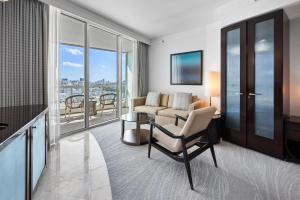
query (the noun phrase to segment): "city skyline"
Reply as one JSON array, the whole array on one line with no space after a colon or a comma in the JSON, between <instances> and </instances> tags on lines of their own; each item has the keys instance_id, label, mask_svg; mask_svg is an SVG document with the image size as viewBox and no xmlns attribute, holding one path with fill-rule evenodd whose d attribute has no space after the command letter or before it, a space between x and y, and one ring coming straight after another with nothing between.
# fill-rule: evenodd
<instances>
[{"instance_id":1,"label":"city skyline","mask_svg":"<svg viewBox=\"0 0 300 200\"><path fill-rule=\"evenodd\" d=\"M89 71L90 71L89 76L90 82L95 82L100 81L104 79L110 82L116 82L117 78L117 63L116 52L90 48L89 54L89 62L90 60ZM84 48L82 47L72 45L60 44L60 79L67 79L71 81L76 81L84 78ZM123 82L125 78L126 58L126 54L122 54L122 76Z\"/></svg>"}]
</instances>

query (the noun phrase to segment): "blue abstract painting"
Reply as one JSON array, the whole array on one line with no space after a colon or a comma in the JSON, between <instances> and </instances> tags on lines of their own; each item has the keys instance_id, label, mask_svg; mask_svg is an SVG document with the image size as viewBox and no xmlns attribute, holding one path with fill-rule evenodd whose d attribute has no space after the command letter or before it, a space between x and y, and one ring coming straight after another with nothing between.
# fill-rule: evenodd
<instances>
[{"instance_id":1,"label":"blue abstract painting","mask_svg":"<svg viewBox=\"0 0 300 200\"><path fill-rule=\"evenodd\" d=\"M181 53L175 54L171 54L171 60L170 58L171 64L171 79L170 81L172 85L202 85L202 79L203 57L203 51L195 51L191 52Z\"/></svg>"}]
</instances>

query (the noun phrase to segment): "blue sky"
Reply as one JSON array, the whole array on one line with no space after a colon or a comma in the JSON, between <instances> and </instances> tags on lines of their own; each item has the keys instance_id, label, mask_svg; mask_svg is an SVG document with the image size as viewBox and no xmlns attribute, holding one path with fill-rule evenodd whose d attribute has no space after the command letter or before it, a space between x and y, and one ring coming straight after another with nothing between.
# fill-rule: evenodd
<instances>
[{"instance_id":1,"label":"blue sky","mask_svg":"<svg viewBox=\"0 0 300 200\"><path fill-rule=\"evenodd\" d=\"M116 53L111 51L106 51L95 49L90 49L90 82L94 82L103 79L108 80L115 83L117 74L117 64ZM84 50L82 47L60 44L60 78L67 78L70 80L79 80L80 78L84 78ZM126 59L124 55L122 57L123 64L122 66L124 70L125 64Z\"/></svg>"}]
</instances>

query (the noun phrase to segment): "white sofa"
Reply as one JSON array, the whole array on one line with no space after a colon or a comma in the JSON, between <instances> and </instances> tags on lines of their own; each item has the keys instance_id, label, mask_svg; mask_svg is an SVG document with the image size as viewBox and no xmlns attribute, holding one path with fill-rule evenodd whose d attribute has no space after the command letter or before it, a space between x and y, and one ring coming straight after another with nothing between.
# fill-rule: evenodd
<instances>
[{"instance_id":1,"label":"white sofa","mask_svg":"<svg viewBox=\"0 0 300 200\"><path fill-rule=\"evenodd\" d=\"M170 124L176 123L175 122L175 115L178 115L187 118L190 112L196 109L207 107L207 105L206 101L201 99L196 96L192 96L192 102L189 106L187 110L183 110L173 109L174 94L161 94L160 99L160 105L158 106L151 106L145 105L146 99L146 97L137 97L132 99L132 105L133 111L142 112L143 112L155 115L155 122L161 125ZM182 125L184 124L180 124L178 125Z\"/></svg>"}]
</instances>

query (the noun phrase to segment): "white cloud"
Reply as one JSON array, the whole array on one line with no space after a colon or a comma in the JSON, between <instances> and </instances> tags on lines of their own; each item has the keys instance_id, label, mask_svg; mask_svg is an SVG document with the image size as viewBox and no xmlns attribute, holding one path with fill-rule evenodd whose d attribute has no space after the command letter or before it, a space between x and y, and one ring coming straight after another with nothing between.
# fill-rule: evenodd
<instances>
[{"instance_id":1,"label":"white cloud","mask_svg":"<svg viewBox=\"0 0 300 200\"><path fill-rule=\"evenodd\" d=\"M65 66L70 67L81 68L84 66L82 64L71 62L63 62L62 64Z\"/></svg>"},{"instance_id":2,"label":"white cloud","mask_svg":"<svg viewBox=\"0 0 300 200\"><path fill-rule=\"evenodd\" d=\"M77 55L82 55L83 53L81 50L73 48L65 48L66 51L71 54L76 56Z\"/></svg>"},{"instance_id":3,"label":"white cloud","mask_svg":"<svg viewBox=\"0 0 300 200\"><path fill-rule=\"evenodd\" d=\"M106 65L100 65L100 67L104 69L108 69L108 66Z\"/></svg>"}]
</instances>

